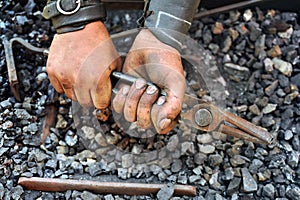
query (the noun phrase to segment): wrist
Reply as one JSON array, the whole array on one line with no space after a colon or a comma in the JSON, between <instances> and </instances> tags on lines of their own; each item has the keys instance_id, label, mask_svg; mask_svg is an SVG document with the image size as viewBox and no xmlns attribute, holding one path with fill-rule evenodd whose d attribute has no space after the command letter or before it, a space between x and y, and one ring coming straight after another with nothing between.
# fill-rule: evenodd
<instances>
[{"instance_id":1,"label":"wrist","mask_svg":"<svg viewBox=\"0 0 300 200\"><path fill-rule=\"evenodd\" d=\"M63 33L75 31L83 29L86 25L90 23L90 22L99 21L99 20L104 21L106 16L106 12L105 8L103 4L100 0L50 0L44 8L43 13L43 17L47 19L51 19L54 27L58 33Z\"/></svg>"},{"instance_id":2,"label":"wrist","mask_svg":"<svg viewBox=\"0 0 300 200\"><path fill-rule=\"evenodd\" d=\"M157 0L148 0L149 5L146 8L144 15L145 19L145 26L150 29L157 38L163 42L172 46L180 51L182 47L182 41L186 34L187 34L191 24L192 20L200 2L200 0L163 0L165 1Z\"/></svg>"}]
</instances>

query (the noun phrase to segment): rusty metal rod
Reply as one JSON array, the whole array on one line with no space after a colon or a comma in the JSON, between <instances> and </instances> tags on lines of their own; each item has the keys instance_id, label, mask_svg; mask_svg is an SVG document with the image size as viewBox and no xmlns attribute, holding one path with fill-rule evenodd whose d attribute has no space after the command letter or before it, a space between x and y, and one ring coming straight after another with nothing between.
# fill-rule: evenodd
<instances>
[{"instance_id":1,"label":"rusty metal rod","mask_svg":"<svg viewBox=\"0 0 300 200\"><path fill-rule=\"evenodd\" d=\"M13 49L13 43L16 42L20 43L21 44L26 48L31 51L38 53L44 53L45 55L48 54L48 50L45 48L39 48L32 45L23 39L18 37L17 37L10 40L7 40L5 37L3 40L3 44L5 52L7 67L8 73L8 77L11 89L13 93L16 100L21 101L21 99L19 91L19 83L16 68L14 60Z\"/></svg>"},{"instance_id":2,"label":"rusty metal rod","mask_svg":"<svg viewBox=\"0 0 300 200\"><path fill-rule=\"evenodd\" d=\"M104 182L85 180L72 180L68 179L48 178L42 178L34 177L30 178L24 177L20 177L18 182L24 189L31 190L43 191L52 192L63 192L69 190L75 190L82 191L86 190L101 194L129 195L144 195L156 193L165 185L161 184L149 184L137 183L115 182ZM179 195L196 196L196 189L194 186L184 185L179 185L175 184L174 187L174 195Z\"/></svg>"},{"instance_id":3,"label":"rusty metal rod","mask_svg":"<svg viewBox=\"0 0 300 200\"><path fill-rule=\"evenodd\" d=\"M247 1L243 1L241 2L228 5L216 8L205 11L202 11L195 15L194 18L195 19L201 19L199 18L210 16L215 14L219 14L233 10L240 9L247 7L253 6L263 2L269 1L267 0L249 0Z\"/></svg>"}]
</instances>

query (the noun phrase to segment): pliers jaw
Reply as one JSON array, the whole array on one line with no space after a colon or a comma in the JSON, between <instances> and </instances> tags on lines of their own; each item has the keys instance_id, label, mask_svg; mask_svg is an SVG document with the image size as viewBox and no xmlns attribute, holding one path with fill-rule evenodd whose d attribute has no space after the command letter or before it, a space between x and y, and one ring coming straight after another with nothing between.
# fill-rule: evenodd
<instances>
[{"instance_id":1,"label":"pliers jaw","mask_svg":"<svg viewBox=\"0 0 300 200\"><path fill-rule=\"evenodd\" d=\"M217 107L211 103L205 102L201 102L187 111L181 114L181 119L195 128L207 132L216 131L221 132L227 135L239 138L256 143L263 144L273 144L274 140L273 136L268 132L262 128L255 125L242 118L235 115L229 112L227 112Z\"/></svg>"}]
</instances>

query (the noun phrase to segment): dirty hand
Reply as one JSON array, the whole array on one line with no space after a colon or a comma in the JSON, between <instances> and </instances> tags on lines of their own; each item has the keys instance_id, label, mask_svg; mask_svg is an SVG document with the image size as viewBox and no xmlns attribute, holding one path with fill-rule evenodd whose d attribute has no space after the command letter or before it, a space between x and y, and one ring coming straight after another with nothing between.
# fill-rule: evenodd
<instances>
[{"instance_id":1,"label":"dirty hand","mask_svg":"<svg viewBox=\"0 0 300 200\"><path fill-rule=\"evenodd\" d=\"M124 85L122 87L118 92L113 100L113 108L118 113L122 113L127 121L132 122L137 121L138 126L142 128L150 128L152 123L158 133L165 134L172 130L176 124L176 116L180 113L183 99L186 88L186 82L179 52L175 49L161 42L148 30L144 28L137 36L131 49L126 58L123 68L123 72L138 77L144 77L138 79L132 86ZM160 96L159 89L154 86L148 86L147 88L146 80L154 83L166 92L167 96Z\"/></svg>"},{"instance_id":2,"label":"dirty hand","mask_svg":"<svg viewBox=\"0 0 300 200\"><path fill-rule=\"evenodd\" d=\"M83 30L55 35L55 36L51 45L47 65L47 71L51 82L56 90L60 93L64 93L73 100L77 101L84 106L90 106L94 105L97 108L106 108L110 103L112 86L111 85L110 76L111 72L121 66L121 61L115 48L109 36L109 34L105 26L101 21L89 23Z\"/></svg>"}]
</instances>

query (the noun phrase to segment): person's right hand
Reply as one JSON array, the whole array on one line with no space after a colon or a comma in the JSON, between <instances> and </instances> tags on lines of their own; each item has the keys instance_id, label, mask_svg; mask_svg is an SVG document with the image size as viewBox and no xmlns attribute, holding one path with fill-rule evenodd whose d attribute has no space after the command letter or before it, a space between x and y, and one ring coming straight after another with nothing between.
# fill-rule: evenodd
<instances>
[{"instance_id":1,"label":"person's right hand","mask_svg":"<svg viewBox=\"0 0 300 200\"><path fill-rule=\"evenodd\" d=\"M57 92L64 93L73 100L77 101L84 106L90 106L94 105L97 108L102 109L108 107L110 103L112 88L110 79L110 75L113 70L118 70L121 65L121 60L111 40L108 32L105 26L101 21L97 21L86 25L86 26L83 30L55 35L51 45L47 65L47 70L50 80Z\"/></svg>"}]
</instances>

